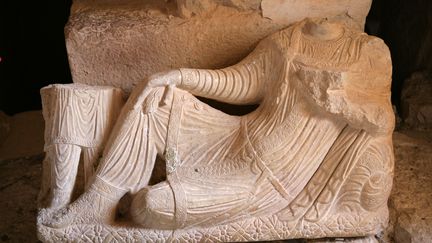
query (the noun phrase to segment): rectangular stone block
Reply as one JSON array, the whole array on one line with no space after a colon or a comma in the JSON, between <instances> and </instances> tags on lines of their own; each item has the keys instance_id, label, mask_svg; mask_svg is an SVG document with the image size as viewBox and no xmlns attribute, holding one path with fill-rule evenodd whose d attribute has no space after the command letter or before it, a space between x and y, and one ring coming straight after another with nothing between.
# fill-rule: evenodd
<instances>
[{"instance_id":1,"label":"rectangular stone block","mask_svg":"<svg viewBox=\"0 0 432 243\"><path fill-rule=\"evenodd\" d=\"M154 73L180 67L195 68L219 68L231 65L245 57L262 38L306 17L332 17L337 16L344 21L351 22L362 28L372 0L346 1L327 0L291 1L228 1L213 0L203 1L138 1L134 0L120 1L86 1L74 1L69 21L65 29L66 42L70 66L74 82L95 85L110 85L122 88L128 92L139 82ZM190 14L190 18L180 18ZM262 13L259 7L261 3Z\"/></svg>"}]
</instances>

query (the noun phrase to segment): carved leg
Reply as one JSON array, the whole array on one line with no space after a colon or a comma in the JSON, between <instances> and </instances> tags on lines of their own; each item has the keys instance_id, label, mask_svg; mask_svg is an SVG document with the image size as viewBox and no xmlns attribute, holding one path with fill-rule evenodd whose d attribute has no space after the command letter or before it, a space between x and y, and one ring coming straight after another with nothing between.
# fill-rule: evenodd
<instances>
[{"instance_id":1,"label":"carved leg","mask_svg":"<svg viewBox=\"0 0 432 243\"><path fill-rule=\"evenodd\" d=\"M83 161L85 186L85 188L88 188L93 177L95 172L95 168L97 167L97 163L100 155L100 151L99 148L95 148L87 147L88 148L83 148Z\"/></svg>"},{"instance_id":2,"label":"carved leg","mask_svg":"<svg viewBox=\"0 0 432 243\"><path fill-rule=\"evenodd\" d=\"M65 206L69 204L75 183L80 156L81 149L79 146L66 144L55 144L48 150L50 160L51 174L51 200L49 203L49 208L60 208Z\"/></svg>"},{"instance_id":3,"label":"carved leg","mask_svg":"<svg viewBox=\"0 0 432 243\"><path fill-rule=\"evenodd\" d=\"M56 213L51 221L45 224L49 226L58 228L66 226L70 224L88 224L93 223L108 224L112 223L114 219L116 206L123 195L130 191L135 192L147 185L151 175L159 147L163 147L162 142L166 135L166 126L169 114L169 108L160 108L158 111L150 114L144 114L141 109L124 111L113 132L112 138L106 147L101 161L95 176L95 180L84 194L67 208Z\"/></svg>"},{"instance_id":4,"label":"carved leg","mask_svg":"<svg viewBox=\"0 0 432 243\"><path fill-rule=\"evenodd\" d=\"M45 224L49 226L57 228L64 227L72 223L79 224L110 224L114 221L116 208L119 200L127 191L123 189L116 187L100 178L96 176L94 181L86 192L81 196L71 205L56 212L51 220Z\"/></svg>"}]
</instances>

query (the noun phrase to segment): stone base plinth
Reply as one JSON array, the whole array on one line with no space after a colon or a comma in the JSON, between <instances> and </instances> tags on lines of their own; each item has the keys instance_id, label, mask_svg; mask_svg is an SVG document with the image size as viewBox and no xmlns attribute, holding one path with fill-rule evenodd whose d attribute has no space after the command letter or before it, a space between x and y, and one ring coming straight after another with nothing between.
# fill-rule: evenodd
<instances>
[{"instance_id":1,"label":"stone base plinth","mask_svg":"<svg viewBox=\"0 0 432 243\"><path fill-rule=\"evenodd\" d=\"M44 226L41 222L45 221L45 211L41 211L38 218L38 238L44 242L61 242L65 240L76 242L160 242L240 242L267 241L291 239L332 238L357 237L366 237L378 234L386 227L387 222L387 218L382 216L388 214L386 207L374 213L367 213L363 215L335 214L317 222L309 222L304 220L300 220L295 222L281 221L276 215L267 217L251 218L221 225L205 228L180 229L175 231L169 230L144 229L128 224L121 224L121 222L114 226L85 224L73 225L57 229Z\"/></svg>"}]
</instances>

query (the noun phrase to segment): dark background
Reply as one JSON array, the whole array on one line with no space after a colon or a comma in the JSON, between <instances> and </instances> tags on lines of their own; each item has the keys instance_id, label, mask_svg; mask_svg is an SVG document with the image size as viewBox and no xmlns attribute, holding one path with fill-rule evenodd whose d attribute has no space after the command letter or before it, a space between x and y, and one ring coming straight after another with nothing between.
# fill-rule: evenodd
<instances>
[{"instance_id":1,"label":"dark background","mask_svg":"<svg viewBox=\"0 0 432 243\"><path fill-rule=\"evenodd\" d=\"M0 55L1 59L0 66L0 109L10 115L19 112L28 110L41 109L41 105L39 93L40 88L52 83L67 83L72 82L68 63L63 30L68 18L71 1L58 0L36 1L28 1L0 0Z\"/></svg>"},{"instance_id":2,"label":"dark background","mask_svg":"<svg viewBox=\"0 0 432 243\"><path fill-rule=\"evenodd\" d=\"M63 28L68 18L71 0L29 1L1 0L0 6L0 109L10 115L23 111L41 109L39 90L42 87L52 83L72 83L66 51ZM404 80L415 71L422 70L432 70L432 0L374 0L366 25L366 32L381 37L391 49L393 63L392 101L398 106L400 93Z\"/></svg>"}]
</instances>

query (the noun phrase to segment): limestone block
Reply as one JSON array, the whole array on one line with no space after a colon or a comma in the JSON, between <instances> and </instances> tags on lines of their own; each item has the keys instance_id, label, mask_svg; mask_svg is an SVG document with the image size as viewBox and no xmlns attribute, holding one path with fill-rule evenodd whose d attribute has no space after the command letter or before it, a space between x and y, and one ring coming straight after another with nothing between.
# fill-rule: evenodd
<instances>
[{"instance_id":1,"label":"limestone block","mask_svg":"<svg viewBox=\"0 0 432 243\"><path fill-rule=\"evenodd\" d=\"M402 92L401 101L401 113L405 123L411 126L418 128L432 128L432 75L425 72L417 72L412 75L409 79L405 80Z\"/></svg>"},{"instance_id":2,"label":"limestone block","mask_svg":"<svg viewBox=\"0 0 432 243\"><path fill-rule=\"evenodd\" d=\"M65 29L66 43L71 71L74 82L95 85L109 85L121 88L130 92L135 85L155 73L181 67L198 68L220 68L234 64L247 55L261 39L270 34L306 17L310 17L309 12L313 13L313 17L330 17L343 14L337 18L354 23L361 30L370 5L370 0L351 1L349 6L345 0L343 5L334 0L312 1L291 1L294 7L290 8L285 3L282 7L279 0L273 3L263 2L265 13L271 18L263 18L259 7L260 1L242 1L238 0L222 1L200 1L182 0L166 2L162 1L139 1L135 0L119 1L74 1L68 23ZM288 15L284 12L271 13L267 7L277 6L295 16L282 22L273 16ZM180 18L178 12L182 15L190 15L194 12L198 13L190 18ZM349 17L344 11L349 11Z\"/></svg>"},{"instance_id":3,"label":"limestone block","mask_svg":"<svg viewBox=\"0 0 432 243\"><path fill-rule=\"evenodd\" d=\"M354 19L356 24L361 28L364 26L366 17L370 9L372 0L355 1L347 0L301 0L303 1L293 0L278 1L270 0L262 0L261 6L263 16L271 19L277 22L287 24L301 20L306 17L314 18L318 18L336 16L345 16Z\"/></svg>"},{"instance_id":4,"label":"limestone block","mask_svg":"<svg viewBox=\"0 0 432 243\"><path fill-rule=\"evenodd\" d=\"M387 230L396 243L415 242L432 242L432 209L430 205L432 205L432 139L431 132L429 132L429 141L418 133L411 131L401 130L403 131L394 133L395 157L396 162L395 170L394 186L389 204L392 217L391 222L391 228ZM423 134L428 132L422 132Z\"/></svg>"},{"instance_id":5,"label":"limestone block","mask_svg":"<svg viewBox=\"0 0 432 243\"><path fill-rule=\"evenodd\" d=\"M234 7L241 10L259 10L260 8L261 0L222 0L217 2L224 5Z\"/></svg>"},{"instance_id":6,"label":"limestone block","mask_svg":"<svg viewBox=\"0 0 432 243\"><path fill-rule=\"evenodd\" d=\"M213 11L217 6L215 2L210 0L201 0L203 1L195 0L177 0L177 2L178 12L181 17L184 17L189 18L195 15L199 15L208 12Z\"/></svg>"},{"instance_id":7,"label":"limestone block","mask_svg":"<svg viewBox=\"0 0 432 243\"><path fill-rule=\"evenodd\" d=\"M326 19L306 19L263 39L248 56L238 63L222 69L199 69L186 67L155 74L135 87L112 129L95 174L88 187L77 200L69 204L65 192L70 193L70 184L76 179L74 170L65 168L76 165L76 158L80 148L63 142L75 139L60 140L49 155L54 192L50 206L40 209L38 220L39 238L43 241L93 241L200 242L204 241L219 242L278 240L300 238L343 238L358 237L360 241L370 242L387 226L388 214L387 201L391 191L394 159L391 138L394 126L394 116L390 100L391 68L390 53L384 42L342 22ZM93 107L89 93L96 97L105 96L102 89L77 86L57 93L53 103L60 104L58 109L44 109L46 116L51 138L46 141L52 144L64 123L67 128L65 134L74 129L72 136L93 136L103 124L94 122L94 116L81 114ZM196 96L208 98L231 104L259 104L257 109L243 116L229 115L202 102ZM153 185L148 185L158 156L165 160L166 180ZM96 106L98 111L111 103L106 99ZM116 209L130 199L130 207L121 207L121 213Z\"/></svg>"},{"instance_id":8,"label":"limestone block","mask_svg":"<svg viewBox=\"0 0 432 243\"><path fill-rule=\"evenodd\" d=\"M260 7L261 0L176 0L177 4L179 16L189 18L195 15L199 15L207 13L214 11L217 6L226 6L235 8L239 10L253 10L258 11Z\"/></svg>"}]
</instances>

